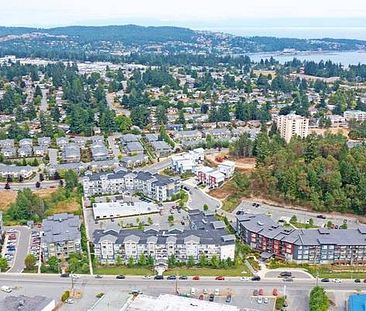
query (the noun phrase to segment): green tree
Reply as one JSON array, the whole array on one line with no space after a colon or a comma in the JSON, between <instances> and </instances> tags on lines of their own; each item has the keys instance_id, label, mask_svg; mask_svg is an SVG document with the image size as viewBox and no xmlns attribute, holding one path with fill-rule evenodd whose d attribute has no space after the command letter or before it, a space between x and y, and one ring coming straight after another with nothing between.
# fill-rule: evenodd
<instances>
[{"instance_id":1,"label":"green tree","mask_svg":"<svg viewBox=\"0 0 366 311\"><path fill-rule=\"evenodd\" d=\"M133 257L129 257L128 260L127 266L130 268L132 268L133 267L135 263L134 262L134 258Z\"/></svg>"},{"instance_id":2,"label":"green tree","mask_svg":"<svg viewBox=\"0 0 366 311\"><path fill-rule=\"evenodd\" d=\"M139 257L138 264L141 266L145 266L147 262L146 256L142 253Z\"/></svg>"},{"instance_id":3,"label":"green tree","mask_svg":"<svg viewBox=\"0 0 366 311\"><path fill-rule=\"evenodd\" d=\"M1 256L0 257L0 271L3 272L7 271L8 269L9 268L7 259Z\"/></svg>"},{"instance_id":4,"label":"green tree","mask_svg":"<svg viewBox=\"0 0 366 311\"><path fill-rule=\"evenodd\" d=\"M24 261L26 269L29 270L35 269L34 268L37 262L37 258L32 254L28 254L25 259Z\"/></svg>"},{"instance_id":5,"label":"green tree","mask_svg":"<svg viewBox=\"0 0 366 311\"><path fill-rule=\"evenodd\" d=\"M188 258L187 265L189 267L193 267L195 265L195 261L193 256L189 256Z\"/></svg>"},{"instance_id":6,"label":"green tree","mask_svg":"<svg viewBox=\"0 0 366 311\"><path fill-rule=\"evenodd\" d=\"M206 204L204 204L203 207L204 211L207 211L209 208L210 207Z\"/></svg>"},{"instance_id":7,"label":"green tree","mask_svg":"<svg viewBox=\"0 0 366 311\"><path fill-rule=\"evenodd\" d=\"M78 185L78 176L76 172L72 170L67 170L64 175L65 185L65 189L69 191L73 191Z\"/></svg>"},{"instance_id":8,"label":"green tree","mask_svg":"<svg viewBox=\"0 0 366 311\"><path fill-rule=\"evenodd\" d=\"M210 263L213 268L218 268L220 264L220 262L219 258L215 255L214 254L211 258L211 259Z\"/></svg>"},{"instance_id":9,"label":"green tree","mask_svg":"<svg viewBox=\"0 0 366 311\"><path fill-rule=\"evenodd\" d=\"M56 256L52 256L48 259L47 263L51 271L52 272L57 273L59 270L59 261Z\"/></svg>"},{"instance_id":10,"label":"green tree","mask_svg":"<svg viewBox=\"0 0 366 311\"><path fill-rule=\"evenodd\" d=\"M319 286L315 286L310 293L309 306L309 310L312 311L328 311L330 306L329 301L329 299L324 289L325 288L323 288Z\"/></svg>"}]
</instances>

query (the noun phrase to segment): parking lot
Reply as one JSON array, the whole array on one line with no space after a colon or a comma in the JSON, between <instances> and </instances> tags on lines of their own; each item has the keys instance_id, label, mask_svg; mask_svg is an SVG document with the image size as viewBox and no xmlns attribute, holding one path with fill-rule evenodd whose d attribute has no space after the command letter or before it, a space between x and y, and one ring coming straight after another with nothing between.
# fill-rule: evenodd
<instances>
[{"instance_id":1,"label":"parking lot","mask_svg":"<svg viewBox=\"0 0 366 311\"><path fill-rule=\"evenodd\" d=\"M249 201L243 201L233 212L235 215L238 211L242 211L246 213L261 214L266 214L276 221L284 221L289 222L292 216L296 216L298 222L303 223L307 223L311 218L315 226L324 227L329 220L335 225L339 226L343 224L345 217L340 216L336 215L335 216L331 216L324 214L314 212L298 210L287 208L278 207L261 203L258 203L259 206L253 206L253 204L257 202ZM347 219L347 228L358 228L361 224L355 219Z\"/></svg>"},{"instance_id":2,"label":"parking lot","mask_svg":"<svg viewBox=\"0 0 366 311\"><path fill-rule=\"evenodd\" d=\"M105 230L108 229L113 229L118 231L123 228L138 227L140 223L145 226L154 225L158 225L160 229L168 229L175 225L186 227L188 226L187 216L188 214L185 210L177 208L175 203L163 203L160 213L156 213L125 217L109 219L95 220L94 217L92 208L86 208L85 213L88 224L87 227L91 237L94 230L101 229ZM130 200L136 202L137 198L136 197L124 196L126 202ZM105 197L100 198L96 198L96 202L105 202ZM122 198L118 197L117 200Z\"/></svg>"},{"instance_id":3,"label":"parking lot","mask_svg":"<svg viewBox=\"0 0 366 311\"><path fill-rule=\"evenodd\" d=\"M12 267L14 265L15 257L19 239L19 233L17 230L11 229L13 230L9 230L5 233L5 237L3 246L2 251L2 257L6 258L6 259L8 263L9 267Z\"/></svg>"}]
</instances>

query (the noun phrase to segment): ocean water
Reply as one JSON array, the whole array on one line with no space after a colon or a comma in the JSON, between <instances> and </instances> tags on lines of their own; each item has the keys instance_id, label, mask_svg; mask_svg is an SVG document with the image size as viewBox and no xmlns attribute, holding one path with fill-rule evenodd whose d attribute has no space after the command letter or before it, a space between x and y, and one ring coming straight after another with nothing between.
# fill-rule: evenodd
<instances>
[{"instance_id":1,"label":"ocean water","mask_svg":"<svg viewBox=\"0 0 366 311\"><path fill-rule=\"evenodd\" d=\"M253 61L257 62L263 59L273 57L282 64L288 61L290 61L295 57L300 60L305 60L319 62L322 60L325 61L330 60L336 63L340 63L345 66L352 65L362 64L366 64L366 49L361 51L357 51L335 52L300 52L289 55L284 55L280 53L276 52L270 53L258 53L248 54Z\"/></svg>"}]
</instances>

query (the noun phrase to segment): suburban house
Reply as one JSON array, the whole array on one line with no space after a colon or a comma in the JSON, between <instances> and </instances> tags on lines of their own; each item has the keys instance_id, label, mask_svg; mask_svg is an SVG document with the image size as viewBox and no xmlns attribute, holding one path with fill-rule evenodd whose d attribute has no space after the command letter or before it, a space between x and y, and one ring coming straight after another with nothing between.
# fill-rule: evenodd
<instances>
[{"instance_id":1,"label":"suburban house","mask_svg":"<svg viewBox=\"0 0 366 311\"><path fill-rule=\"evenodd\" d=\"M124 148L126 152L127 153L131 155L131 154L138 153L143 153L144 151L144 149L140 142L128 142L125 146Z\"/></svg>"},{"instance_id":2,"label":"suburban house","mask_svg":"<svg viewBox=\"0 0 366 311\"><path fill-rule=\"evenodd\" d=\"M70 144L66 144L63 149L63 161L64 161L68 163L73 162L80 162L81 155L80 151L80 147L77 144L73 143L68 143Z\"/></svg>"},{"instance_id":3,"label":"suburban house","mask_svg":"<svg viewBox=\"0 0 366 311\"><path fill-rule=\"evenodd\" d=\"M21 157L29 157L33 155L33 149L31 145L24 145L20 147L19 146L18 152L18 156Z\"/></svg>"},{"instance_id":4,"label":"suburban house","mask_svg":"<svg viewBox=\"0 0 366 311\"><path fill-rule=\"evenodd\" d=\"M150 143L151 145L158 157L162 157L170 155L172 152L173 151L171 146L164 141L159 141L153 141Z\"/></svg>"},{"instance_id":5,"label":"suburban house","mask_svg":"<svg viewBox=\"0 0 366 311\"><path fill-rule=\"evenodd\" d=\"M103 142L96 142L98 143L93 143L90 148L91 149L92 157L94 161L100 161L108 159L109 157L108 149L106 147Z\"/></svg>"}]
</instances>

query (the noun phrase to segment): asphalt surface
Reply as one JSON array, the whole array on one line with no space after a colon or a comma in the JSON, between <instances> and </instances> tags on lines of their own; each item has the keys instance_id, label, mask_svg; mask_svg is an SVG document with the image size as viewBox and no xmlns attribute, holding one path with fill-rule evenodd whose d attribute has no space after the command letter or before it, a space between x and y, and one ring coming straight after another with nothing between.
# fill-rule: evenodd
<instances>
[{"instance_id":1,"label":"asphalt surface","mask_svg":"<svg viewBox=\"0 0 366 311\"><path fill-rule=\"evenodd\" d=\"M308 310L308 293L315 285L316 280L300 279L290 282L284 282L279 279L270 279L257 282L248 281L246 282L242 281L237 278L227 278L223 281L216 281L212 278L207 277L197 281L178 281L177 286L179 292L184 293L188 293L193 286L199 294L206 288L209 293L214 291L217 287L220 291L221 295L231 293L233 297L233 304L243 308L250 308L256 310L267 310L260 307L252 295L253 290L261 288L264 290L264 296L271 297L273 288L277 288L280 293L288 295L289 305L288 310L304 311ZM64 310L86 310L96 301L95 294L101 292L114 292L112 291L128 292L134 289L139 289L145 294L157 296L162 293L175 294L175 281L162 280L160 281L143 279L142 277L137 277L127 276L125 280L118 280L113 276L105 276L101 279L96 279L90 276L86 276L82 275L79 279L75 281L75 289L82 291L82 298L76 302L74 306L66 305ZM46 296L58 299L64 290L71 288L71 278L61 278L57 275L29 275L25 274L21 275L1 274L0 279L1 284L16 288L12 294L24 294L32 296L41 293ZM329 293L337 297L337 306L331 310L343 310L344 306L344 302L348 295L358 289L362 291L366 291L366 284L361 283L357 284L351 281L344 281L340 284L336 283L321 283ZM6 296L6 293L0 292L0 299Z\"/></svg>"},{"instance_id":2,"label":"asphalt surface","mask_svg":"<svg viewBox=\"0 0 366 311\"><path fill-rule=\"evenodd\" d=\"M9 273L19 273L23 271L25 267L24 262L26 256L28 255L30 242L31 231L28 227L22 226L16 226L14 227L10 227L17 230L18 231L17 242L16 251L13 266L6 272Z\"/></svg>"},{"instance_id":3,"label":"asphalt surface","mask_svg":"<svg viewBox=\"0 0 366 311\"><path fill-rule=\"evenodd\" d=\"M257 214L266 214L276 221L280 220L280 219L288 221L295 215L299 223L307 223L309 220L311 218L316 226L322 227L327 224L328 221L330 221L334 224L338 225L342 225L345 219L347 223L348 228L356 228L363 224L361 224L358 222L356 218L336 215L329 215L325 213L297 210L286 208L278 207L270 205L260 203L260 207L253 207L254 201L242 201L242 203L233 211L233 215L240 210L250 213ZM322 215L326 217L326 219L322 219L317 217L318 215Z\"/></svg>"}]
</instances>

